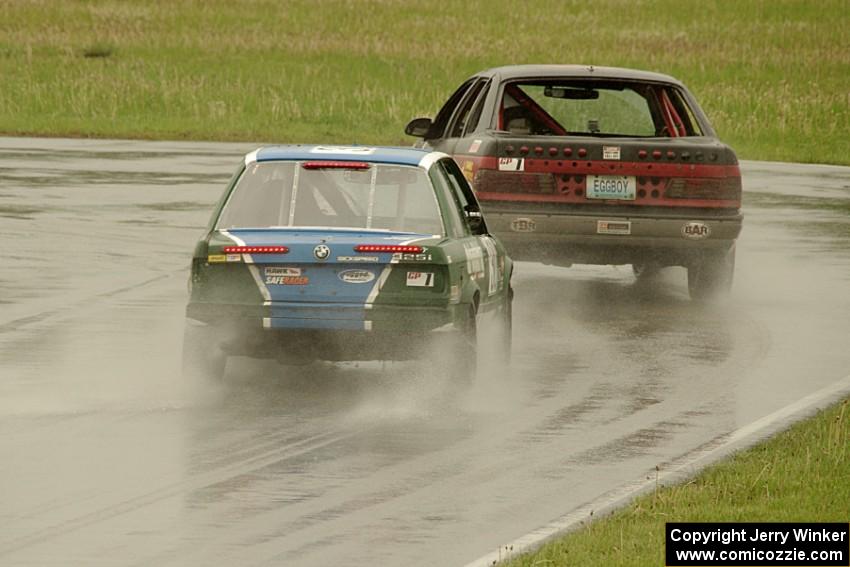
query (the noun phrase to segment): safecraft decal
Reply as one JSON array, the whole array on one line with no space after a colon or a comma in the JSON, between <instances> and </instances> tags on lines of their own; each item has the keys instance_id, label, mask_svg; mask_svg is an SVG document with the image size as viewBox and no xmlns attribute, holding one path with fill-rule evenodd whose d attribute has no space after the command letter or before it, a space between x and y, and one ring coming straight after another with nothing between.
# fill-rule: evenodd
<instances>
[{"instance_id":1,"label":"safecraft decal","mask_svg":"<svg viewBox=\"0 0 850 567\"><path fill-rule=\"evenodd\" d=\"M241 262L242 260L242 255L240 254L227 254L226 257L226 262Z\"/></svg>"},{"instance_id":2,"label":"safecraft decal","mask_svg":"<svg viewBox=\"0 0 850 567\"><path fill-rule=\"evenodd\" d=\"M267 276L264 283L267 285L307 285L309 282L309 278L305 276Z\"/></svg>"},{"instance_id":3,"label":"safecraft decal","mask_svg":"<svg viewBox=\"0 0 850 567\"><path fill-rule=\"evenodd\" d=\"M471 144L469 148L469 152L472 153L477 153L482 143L482 140L476 139Z\"/></svg>"}]
</instances>

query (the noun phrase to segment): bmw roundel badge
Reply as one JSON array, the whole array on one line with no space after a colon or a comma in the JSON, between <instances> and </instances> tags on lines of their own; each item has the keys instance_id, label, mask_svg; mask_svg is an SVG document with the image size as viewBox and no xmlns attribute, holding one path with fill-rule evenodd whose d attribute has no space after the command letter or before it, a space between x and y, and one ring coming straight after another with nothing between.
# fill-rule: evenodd
<instances>
[{"instance_id":1,"label":"bmw roundel badge","mask_svg":"<svg viewBox=\"0 0 850 567\"><path fill-rule=\"evenodd\" d=\"M330 255L330 251L329 247L323 244L319 244L314 248L313 253L316 259L321 260L326 260Z\"/></svg>"}]
</instances>

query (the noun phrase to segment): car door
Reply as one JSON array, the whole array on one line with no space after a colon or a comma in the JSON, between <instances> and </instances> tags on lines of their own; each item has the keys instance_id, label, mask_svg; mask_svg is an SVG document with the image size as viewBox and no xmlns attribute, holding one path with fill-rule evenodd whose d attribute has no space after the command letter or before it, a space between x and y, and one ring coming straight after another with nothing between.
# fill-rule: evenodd
<instances>
[{"instance_id":1,"label":"car door","mask_svg":"<svg viewBox=\"0 0 850 567\"><path fill-rule=\"evenodd\" d=\"M465 215L463 219L465 234L464 248L467 259L470 277L478 283L482 304L494 301L499 297L505 286L505 260L503 248L488 232L482 216L479 225L475 230ZM441 159L438 164L449 182L453 198L462 213L472 214L473 216L481 214L480 207L472 191L457 164L451 159Z\"/></svg>"}]
</instances>

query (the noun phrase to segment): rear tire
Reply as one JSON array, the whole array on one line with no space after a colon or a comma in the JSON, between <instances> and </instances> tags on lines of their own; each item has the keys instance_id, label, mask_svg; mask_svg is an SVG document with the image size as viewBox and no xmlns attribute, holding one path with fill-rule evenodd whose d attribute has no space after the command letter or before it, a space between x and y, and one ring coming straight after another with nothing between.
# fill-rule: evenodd
<instances>
[{"instance_id":1,"label":"rear tire","mask_svg":"<svg viewBox=\"0 0 850 567\"><path fill-rule=\"evenodd\" d=\"M695 260L687 267L688 277L688 288L691 299L697 301L704 301L728 294L730 292L734 276L735 260L735 246L728 250L718 253L708 253Z\"/></svg>"},{"instance_id":2,"label":"rear tire","mask_svg":"<svg viewBox=\"0 0 850 567\"><path fill-rule=\"evenodd\" d=\"M187 321L184 331L182 370L184 378L194 380L211 380L217 382L223 380L227 358L221 346L222 337L220 332L214 326L201 324Z\"/></svg>"}]
</instances>

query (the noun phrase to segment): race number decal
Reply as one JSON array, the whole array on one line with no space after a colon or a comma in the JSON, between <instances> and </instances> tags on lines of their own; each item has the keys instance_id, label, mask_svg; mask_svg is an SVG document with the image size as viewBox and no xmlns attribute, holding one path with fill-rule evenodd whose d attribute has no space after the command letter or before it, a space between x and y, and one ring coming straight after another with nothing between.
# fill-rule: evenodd
<instances>
[{"instance_id":1,"label":"race number decal","mask_svg":"<svg viewBox=\"0 0 850 567\"><path fill-rule=\"evenodd\" d=\"M518 158L500 157L499 160L498 167L500 171L524 171L524 158Z\"/></svg>"},{"instance_id":2,"label":"race number decal","mask_svg":"<svg viewBox=\"0 0 850 567\"><path fill-rule=\"evenodd\" d=\"M406 285L413 287L434 287L434 274L431 272L407 272L406 279Z\"/></svg>"}]
</instances>

